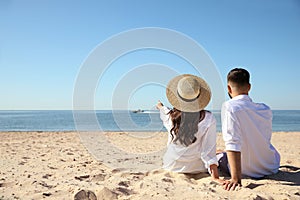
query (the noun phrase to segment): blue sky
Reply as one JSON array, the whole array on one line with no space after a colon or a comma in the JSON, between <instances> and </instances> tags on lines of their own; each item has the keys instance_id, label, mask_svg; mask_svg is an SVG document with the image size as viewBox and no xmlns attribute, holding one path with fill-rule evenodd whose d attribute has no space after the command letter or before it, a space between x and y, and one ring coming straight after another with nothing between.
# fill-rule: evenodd
<instances>
[{"instance_id":1,"label":"blue sky","mask_svg":"<svg viewBox=\"0 0 300 200\"><path fill-rule=\"evenodd\" d=\"M183 34L191 38L204 48L215 64L224 84L227 73L232 67L243 67L249 70L251 74L252 89L250 95L254 101L267 103L272 109L300 109L300 93L298 88L300 84L300 2L296 0L276 1L278 0L230 1L215 0L209 1L155 1L120 1L48 0L0 0L0 90L1 94L0 103L0 110L35 109L72 109L74 86L82 65L94 49L109 38L132 29L147 27L155 27L173 30ZM179 73L196 73L188 62L177 56L170 53L157 50L146 49L124 55L112 63L98 82L95 91L95 109L151 109L159 98L168 105L165 95L165 89L163 85L153 84L140 85L125 99L114 97L117 85L133 70L145 64L154 63L166 66ZM162 78L168 76L158 71L156 75ZM136 76L137 79L143 80L143 76ZM218 109L218 106L210 106L211 109Z\"/></svg>"}]
</instances>

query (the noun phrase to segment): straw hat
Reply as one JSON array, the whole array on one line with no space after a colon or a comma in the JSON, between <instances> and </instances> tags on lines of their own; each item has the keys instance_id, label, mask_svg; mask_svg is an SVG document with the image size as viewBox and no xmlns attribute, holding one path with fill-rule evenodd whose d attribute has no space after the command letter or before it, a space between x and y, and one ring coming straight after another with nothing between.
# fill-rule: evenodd
<instances>
[{"instance_id":1,"label":"straw hat","mask_svg":"<svg viewBox=\"0 0 300 200\"><path fill-rule=\"evenodd\" d=\"M186 112L197 112L205 108L209 102L211 97L211 93L210 89L208 85L202 78L189 74L183 74L176 77L169 81L168 86L167 84L166 94L169 101L176 109Z\"/></svg>"}]
</instances>

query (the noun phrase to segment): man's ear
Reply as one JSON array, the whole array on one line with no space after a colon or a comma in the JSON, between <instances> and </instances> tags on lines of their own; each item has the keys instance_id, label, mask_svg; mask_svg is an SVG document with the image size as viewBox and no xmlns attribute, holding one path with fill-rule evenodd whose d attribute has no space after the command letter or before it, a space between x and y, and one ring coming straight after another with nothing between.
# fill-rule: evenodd
<instances>
[{"instance_id":1,"label":"man's ear","mask_svg":"<svg viewBox=\"0 0 300 200\"><path fill-rule=\"evenodd\" d=\"M228 93L232 94L232 89L230 85L229 84L227 85Z\"/></svg>"},{"instance_id":2,"label":"man's ear","mask_svg":"<svg viewBox=\"0 0 300 200\"><path fill-rule=\"evenodd\" d=\"M249 92L251 88L251 84L249 82L248 88L248 92Z\"/></svg>"}]
</instances>

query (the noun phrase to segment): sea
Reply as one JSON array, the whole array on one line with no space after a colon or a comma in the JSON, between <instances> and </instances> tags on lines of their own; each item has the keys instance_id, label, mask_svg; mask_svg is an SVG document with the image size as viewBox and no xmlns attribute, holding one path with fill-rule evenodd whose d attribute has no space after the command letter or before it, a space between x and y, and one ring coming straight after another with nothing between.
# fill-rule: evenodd
<instances>
[{"instance_id":1,"label":"sea","mask_svg":"<svg viewBox=\"0 0 300 200\"><path fill-rule=\"evenodd\" d=\"M81 112L79 119L77 115L71 110L2 110L0 113L0 131L78 131L76 130L85 131L96 130L105 131L166 131L160 119L158 111L144 111L135 113L129 110L101 110ZM282 131L287 132L300 131L300 110L273 110L273 132L280 132ZM217 131L221 132L221 115L220 111L212 111L217 120ZM87 116L94 116L95 120L89 120Z\"/></svg>"}]
</instances>

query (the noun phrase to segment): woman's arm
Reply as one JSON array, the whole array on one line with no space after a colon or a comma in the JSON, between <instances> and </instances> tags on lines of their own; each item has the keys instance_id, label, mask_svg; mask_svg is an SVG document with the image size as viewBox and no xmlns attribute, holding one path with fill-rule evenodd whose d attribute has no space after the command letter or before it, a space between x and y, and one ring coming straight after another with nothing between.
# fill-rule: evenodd
<instances>
[{"instance_id":1,"label":"woman's arm","mask_svg":"<svg viewBox=\"0 0 300 200\"><path fill-rule=\"evenodd\" d=\"M165 127L168 131L169 133L172 127L172 123L170 119L170 117L168 113L170 112L170 109L165 106L159 101L158 102L156 105L156 107L160 112L160 119L162 120Z\"/></svg>"},{"instance_id":2,"label":"woman's arm","mask_svg":"<svg viewBox=\"0 0 300 200\"><path fill-rule=\"evenodd\" d=\"M170 118L170 115L168 114L170 111L170 109L165 106L159 101L158 102L156 105L156 108L159 109L160 113L160 118L162 121L164 126L167 130L169 134L168 133L168 138L167 145L169 145L171 143L172 139L172 137L170 133L172 128L173 127L172 122Z\"/></svg>"},{"instance_id":3,"label":"woman's arm","mask_svg":"<svg viewBox=\"0 0 300 200\"><path fill-rule=\"evenodd\" d=\"M223 185L224 183L225 185L225 180L219 178L219 176L218 169L216 164L212 164L211 166L210 164L210 170L212 179L218 183Z\"/></svg>"}]
</instances>

